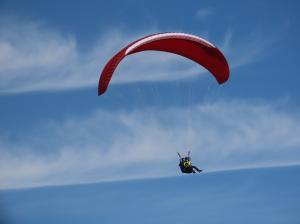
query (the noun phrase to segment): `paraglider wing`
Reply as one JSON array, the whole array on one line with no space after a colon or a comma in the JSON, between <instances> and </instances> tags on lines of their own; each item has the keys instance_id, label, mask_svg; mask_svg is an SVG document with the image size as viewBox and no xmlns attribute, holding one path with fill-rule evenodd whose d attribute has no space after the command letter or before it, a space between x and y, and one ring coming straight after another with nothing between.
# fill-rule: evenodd
<instances>
[{"instance_id":1,"label":"paraglider wing","mask_svg":"<svg viewBox=\"0 0 300 224\"><path fill-rule=\"evenodd\" d=\"M229 67L225 57L224 56L221 51L217 49L214 45L203 39L197 36L181 33L161 33L144 37L140 39L135 41L124 48L111 58L105 66L101 74L99 81L98 91L98 95L103 94L106 90L108 86L112 76L116 68L123 58L131 54L137 53L143 51L151 50L167 52L176 54L190 59L201 65L207 69L215 78L219 84L221 84L227 81L229 77Z\"/></svg>"}]
</instances>

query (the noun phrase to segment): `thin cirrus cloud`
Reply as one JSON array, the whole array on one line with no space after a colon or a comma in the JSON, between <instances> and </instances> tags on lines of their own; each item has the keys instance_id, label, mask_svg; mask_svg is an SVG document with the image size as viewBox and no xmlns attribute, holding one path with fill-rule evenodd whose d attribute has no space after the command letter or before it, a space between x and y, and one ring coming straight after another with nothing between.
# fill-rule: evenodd
<instances>
[{"instance_id":1,"label":"thin cirrus cloud","mask_svg":"<svg viewBox=\"0 0 300 224\"><path fill-rule=\"evenodd\" d=\"M285 111L276 105L235 101L222 101L217 102L209 102L188 108L148 109L128 112L122 111L109 112L97 110L85 117L77 117L69 118L62 122L52 122L28 131L17 141L11 141L0 138L1 153L0 164L0 189L50 185L73 184L101 181L176 175L178 172L176 151L185 153L188 146L192 151L193 160L195 164L208 171L268 166L299 164L300 160L299 146L300 142L298 134L300 130L300 119L298 114Z\"/></svg>"},{"instance_id":2,"label":"thin cirrus cloud","mask_svg":"<svg viewBox=\"0 0 300 224\"><path fill-rule=\"evenodd\" d=\"M225 53L225 54L229 60L230 68L236 68L244 66L250 64L254 62L261 61L268 54L272 51L268 51L271 47L274 44L282 37L279 35L271 37L268 35L264 35L259 31L247 33L246 35L241 35L242 41L238 41L234 35L233 29L228 28L225 34L224 38L223 43L221 43L220 47Z\"/></svg>"},{"instance_id":3,"label":"thin cirrus cloud","mask_svg":"<svg viewBox=\"0 0 300 224\"><path fill-rule=\"evenodd\" d=\"M214 11L212 9L208 8L202 8L204 9L199 9L196 13L196 18L201 20L205 19L214 14Z\"/></svg>"},{"instance_id":4,"label":"thin cirrus cloud","mask_svg":"<svg viewBox=\"0 0 300 224\"><path fill-rule=\"evenodd\" d=\"M128 35L123 32L116 30L112 30L99 37L99 41L90 46L89 51L80 51L75 37L71 35L66 35L57 31L49 29L40 23L32 22L15 23L6 21L0 24L0 94L25 92L32 91L50 91L81 88L97 85L99 74L108 59L121 48L133 40L148 33L153 33L158 31L154 29L150 31L132 35ZM184 60L180 57L170 54L154 52L149 52L131 56L125 59L119 66L117 71L123 74L115 77L113 84L118 84L143 81L169 81L182 79L206 72L194 63L188 60ZM228 57L231 68L245 65L257 60L257 55L260 54L265 47L264 42L259 40L244 43L243 40L233 42L233 32L229 30L220 46ZM258 43L254 45L253 42Z\"/></svg>"}]
</instances>

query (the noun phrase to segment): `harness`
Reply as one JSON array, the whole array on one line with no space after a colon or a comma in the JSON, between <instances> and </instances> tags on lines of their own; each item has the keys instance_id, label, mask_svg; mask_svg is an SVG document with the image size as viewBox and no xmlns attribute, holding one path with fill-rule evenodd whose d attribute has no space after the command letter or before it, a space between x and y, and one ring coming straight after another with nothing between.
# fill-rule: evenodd
<instances>
[{"instance_id":1,"label":"harness","mask_svg":"<svg viewBox=\"0 0 300 224\"><path fill-rule=\"evenodd\" d=\"M192 166L192 165L191 161L184 161L183 164L184 167L187 168Z\"/></svg>"}]
</instances>

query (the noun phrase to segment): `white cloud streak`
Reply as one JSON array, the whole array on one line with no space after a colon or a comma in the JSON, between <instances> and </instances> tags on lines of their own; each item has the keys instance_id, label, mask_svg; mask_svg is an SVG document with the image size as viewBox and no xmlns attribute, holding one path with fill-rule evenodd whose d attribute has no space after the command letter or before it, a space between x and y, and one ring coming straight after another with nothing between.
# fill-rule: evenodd
<instances>
[{"instance_id":1,"label":"white cloud streak","mask_svg":"<svg viewBox=\"0 0 300 224\"><path fill-rule=\"evenodd\" d=\"M268 36L263 36L258 33L250 33L245 36L243 36L242 40L236 40L232 30L228 29L225 35L224 40L220 47L227 57L228 58L231 69L241 67L250 64L254 62L261 61L266 55L268 51L267 51L274 43L276 41L275 38L271 38Z\"/></svg>"},{"instance_id":2,"label":"white cloud streak","mask_svg":"<svg viewBox=\"0 0 300 224\"><path fill-rule=\"evenodd\" d=\"M108 59L112 56L120 49L133 40L145 34L159 32L154 30L129 35L116 30L112 30L99 37L99 41L91 45L89 50L80 51L75 37L71 35L67 35L47 28L44 24L33 22L15 22L7 21L0 23L0 94L27 92L30 91L50 91L83 88L97 85L100 72ZM127 58L121 63L117 69L117 75L113 77L113 84L118 84L143 81L169 81L182 79L206 72L193 62L171 54L155 52L147 52L131 56ZM265 47L265 43L258 38L248 41L233 42L233 36L231 31L229 30L225 37L224 42L221 46L229 58L231 67L243 66L257 60L258 56Z\"/></svg>"},{"instance_id":3,"label":"white cloud streak","mask_svg":"<svg viewBox=\"0 0 300 224\"><path fill-rule=\"evenodd\" d=\"M299 146L300 120L299 115L282 111L276 106L253 103L229 102L222 102L208 103L187 108L152 109L140 111L124 112L106 112L99 110L86 117L69 119L62 122L53 122L38 128L39 131L29 131L22 141L16 142L10 142L4 138L0 139L1 156L0 161L0 188L11 188L67 184L85 183L89 182L174 175L178 174L176 151L183 152L191 146L194 163L207 171L253 167L299 164L300 160Z\"/></svg>"},{"instance_id":4,"label":"white cloud streak","mask_svg":"<svg viewBox=\"0 0 300 224\"><path fill-rule=\"evenodd\" d=\"M203 9L199 9L196 13L196 18L201 20L205 19L214 14L214 11L208 8L201 8Z\"/></svg>"}]
</instances>

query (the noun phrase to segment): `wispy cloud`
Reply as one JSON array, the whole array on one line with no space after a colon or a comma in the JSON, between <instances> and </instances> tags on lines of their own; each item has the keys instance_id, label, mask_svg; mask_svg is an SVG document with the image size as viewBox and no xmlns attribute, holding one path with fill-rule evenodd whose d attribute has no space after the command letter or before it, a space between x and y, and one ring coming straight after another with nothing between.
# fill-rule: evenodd
<instances>
[{"instance_id":1,"label":"wispy cloud","mask_svg":"<svg viewBox=\"0 0 300 224\"><path fill-rule=\"evenodd\" d=\"M124 32L116 30L111 30L100 36L97 42L91 45L89 50L80 51L76 37L50 29L41 23L31 22L14 22L6 20L0 24L0 93L16 93L30 91L43 91L60 90L89 87L97 85L100 72L108 59L121 48L133 40L148 33L159 32L155 29L129 35ZM123 74L113 77L113 84L118 83L125 83L143 81L168 81L182 79L207 72L194 63L188 60L182 60L182 58L171 54L162 54L158 52L148 52L130 56L119 65L117 73ZM222 45L225 52L225 55L229 57L231 68L248 64L258 59L258 55L262 52L266 45L260 38L253 37L246 40L233 41L233 33L230 29L226 35ZM202 12L200 14L209 14L208 10L206 13Z\"/></svg>"},{"instance_id":2,"label":"wispy cloud","mask_svg":"<svg viewBox=\"0 0 300 224\"><path fill-rule=\"evenodd\" d=\"M205 19L210 16L214 14L214 11L212 9L208 8L201 8L203 9L199 9L196 13L196 18L199 19Z\"/></svg>"},{"instance_id":3,"label":"wispy cloud","mask_svg":"<svg viewBox=\"0 0 300 224\"><path fill-rule=\"evenodd\" d=\"M300 118L297 113L291 113L281 110L275 105L233 101L208 103L183 109L176 108L143 110L127 112L106 112L99 110L94 112L86 117L76 117L60 122L51 122L42 127L37 127L38 131L28 131L20 141L11 142L2 138L0 142L1 155L0 162L0 188L8 188L43 185L67 184L146 177L154 177L178 174L176 151L183 152L191 146L194 163L207 170L231 169L245 167L272 166L299 163L300 159L299 146Z\"/></svg>"},{"instance_id":4,"label":"wispy cloud","mask_svg":"<svg viewBox=\"0 0 300 224\"><path fill-rule=\"evenodd\" d=\"M76 40L71 36L66 36L54 31L46 29L42 24L32 22L20 24L11 23L7 24L1 24L0 41L0 80L1 78L0 90L2 93L47 90L78 88L92 85L97 82L99 70L99 65L105 56L110 54L121 41L119 34L114 35L112 31L107 38L103 37L105 44L97 44L88 54L79 52ZM100 38L99 42L104 41Z\"/></svg>"},{"instance_id":5,"label":"wispy cloud","mask_svg":"<svg viewBox=\"0 0 300 224\"><path fill-rule=\"evenodd\" d=\"M220 49L224 52L229 61L231 69L233 69L245 66L249 64L263 60L270 52L271 48L275 42L277 42L280 37L276 36L277 37L273 37L266 35L264 35L259 31L247 33L246 35L240 35L237 37L232 29L228 28L225 34L223 41L220 45Z\"/></svg>"}]
</instances>

